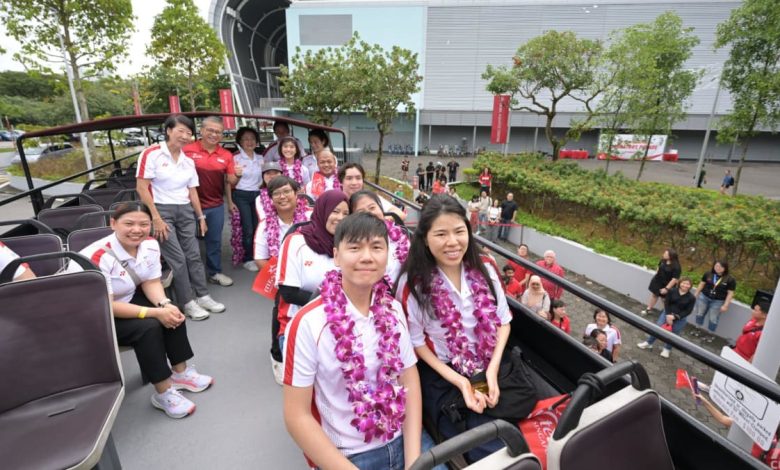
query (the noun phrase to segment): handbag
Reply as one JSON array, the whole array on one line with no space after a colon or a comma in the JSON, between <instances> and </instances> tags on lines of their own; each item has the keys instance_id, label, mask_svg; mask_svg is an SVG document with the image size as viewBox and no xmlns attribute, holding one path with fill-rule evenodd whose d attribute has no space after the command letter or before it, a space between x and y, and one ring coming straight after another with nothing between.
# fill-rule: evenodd
<instances>
[{"instance_id":1,"label":"handbag","mask_svg":"<svg viewBox=\"0 0 780 470\"><path fill-rule=\"evenodd\" d=\"M494 408L485 407L484 414L492 417L506 420L514 423L527 416L532 411L538 400L537 390L531 379L530 369L523 359L522 350L516 345L509 354L505 354L499 367L498 378L498 384L500 391L499 401ZM465 417L468 409L461 393L456 387L447 392L442 400L441 411L458 427L462 427L461 431L465 431ZM476 374L469 379L472 384L486 383L486 376L484 371Z\"/></svg>"}]
</instances>

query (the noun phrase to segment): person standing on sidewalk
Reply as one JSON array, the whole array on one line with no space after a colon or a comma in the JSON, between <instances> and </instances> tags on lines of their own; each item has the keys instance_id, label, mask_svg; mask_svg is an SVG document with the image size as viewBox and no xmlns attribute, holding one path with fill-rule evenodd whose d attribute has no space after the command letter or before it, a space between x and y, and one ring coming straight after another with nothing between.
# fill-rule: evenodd
<instances>
[{"instance_id":1,"label":"person standing on sidewalk","mask_svg":"<svg viewBox=\"0 0 780 470\"><path fill-rule=\"evenodd\" d=\"M222 255L222 235L225 218L224 196L226 188L226 180L231 185L235 185L238 181L242 174L240 165L237 172L234 164L233 155L220 145L223 133L223 124L221 118L214 116L205 117L201 125L201 138L195 142L187 145L182 149L184 154L194 161L200 184L197 189L208 231L203 235L205 243L206 257L206 268L209 282L224 286L231 286L234 280L222 273L221 259Z\"/></svg>"},{"instance_id":2,"label":"person standing on sidewalk","mask_svg":"<svg viewBox=\"0 0 780 470\"><path fill-rule=\"evenodd\" d=\"M432 161L429 161L429 163L426 167L426 187L429 192L432 189L433 185L435 171L435 167Z\"/></svg>"},{"instance_id":3,"label":"person standing on sidewalk","mask_svg":"<svg viewBox=\"0 0 780 470\"><path fill-rule=\"evenodd\" d=\"M716 331L721 314L727 311L733 298L736 288L736 280L729 273L728 263L723 259L714 263L712 270L703 275L695 293L696 301L696 315L695 319L698 326L703 326L705 317L708 317L708 329L712 334ZM715 338L711 335L706 341L710 342Z\"/></svg>"},{"instance_id":4,"label":"person standing on sidewalk","mask_svg":"<svg viewBox=\"0 0 780 470\"><path fill-rule=\"evenodd\" d=\"M506 196L506 200L501 203L500 208L501 208L500 225L498 237L500 240L507 241L511 226L514 221L518 207L517 203L513 199L513 193L509 192Z\"/></svg>"},{"instance_id":5,"label":"person standing on sidewalk","mask_svg":"<svg viewBox=\"0 0 780 470\"><path fill-rule=\"evenodd\" d=\"M558 276L565 277L565 270L557 263L556 254L553 250L548 250L544 252L544 256L542 260L537 261L537 265ZM563 289L554 282L546 278L542 278L542 283L545 291L549 294L551 299L554 300L560 299L563 294Z\"/></svg>"},{"instance_id":6,"label":"person standing on sidewalk","mask_svg":"<svg viewBox=\"0 0 780 470\"><path fill-rule=\"evenodd\" d=\"M237 131L236 140L240 150L234 157L234 163L237 173L242 175L228 200L231 211L239 211L242 229L242 243L244 250L243 267L250 271L258 271L253 258L253 235L259 223L258 216L255 210L255 201L259 194L259 189L262 182L262 170L263 160L261 155L254 152L259 140L259 134L255 129L248 127L242 127Z\"/></svg>"},{"instance_id":7,"label":"person standing on sidewalk","mask_svg":"<svg viewBox=\"0 0 780 470\"><path fill-rule=\"evenodd\" d=\"M692 282L690 278L682 277L677 288L672 288L665 297L665 308L658 317L657 324L678 335L686 325L688 315L690 315L696 302L694 295L690 293ZM651 349L656 338L651 335L643 342L636 345L641 349ZM660 355L664 358L669 358L672 347L666 343Z\"/></svg>"}]
</instances>

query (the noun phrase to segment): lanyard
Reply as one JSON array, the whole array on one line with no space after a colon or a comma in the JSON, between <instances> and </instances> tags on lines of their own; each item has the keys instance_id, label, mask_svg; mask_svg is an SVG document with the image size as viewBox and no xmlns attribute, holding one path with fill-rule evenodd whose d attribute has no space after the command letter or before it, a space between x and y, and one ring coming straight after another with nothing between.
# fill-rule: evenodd
<instances>
[{"instance_id":1,"label":"lanyard","mask_svg":"<svg viewBox=\"0 0 780 470\"><path fill-rule=\"evenodd\" d=\"M718 278L718 276L717 274L713 274L713 282L715 282L712 289L714 291L722 281L723 279L723 277Z\"/></svg>"}]
</instances>

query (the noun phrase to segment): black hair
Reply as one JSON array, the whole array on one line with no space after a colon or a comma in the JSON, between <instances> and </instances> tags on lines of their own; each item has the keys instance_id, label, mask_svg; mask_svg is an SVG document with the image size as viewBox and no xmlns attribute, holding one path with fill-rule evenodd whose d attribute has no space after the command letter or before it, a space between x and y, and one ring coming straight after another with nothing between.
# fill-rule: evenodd
<instances>
[{"instance_id":1,"label":"black hair","mask_svg":"<svg viewBox=\"0 0 780 470\"><path fill-rule=\"evenodd\" d=\"M370 240L376 237L382 237L387 245L388 241L388 235L386 226L383 221L370 214L364 213L352 213L341 221L337 226L334 236L334 246L337 247L343 241L351 243Z\"/></svg>"},{"instance_id":2,"label":"black hair","mask_svg":"<svg viewBox=\"0 0 780 470\"><path fill-rule=\"evenodd\" d=\"M600 348L598 342L595 337L589 336L588 336L583 339L583 345L584 345L590 349L595 349L596 351Z\"/></svg>"},{"instance_id":3,"label":"black hair","mask_svg":"<svg viewBox=\"0 0 780 470\"><path fill-rule=\"evenodd\" d=\"M674 267L676 268L680 268L681 266L679 260L679 256L677 251L672 248L668 248L664 251L668 252L670 264Z\"/></svg>"},{"instance_id":4,"label":"black hair","mask_svg":"<svg viewBox=\"0 0 780 470\"><path fill-rule=\"evenodd\" d=\"M770 306L770 303L762 300L755 303L754 306L758 306L763 313L767 315L768 315Z\"/></svg>"},{"instance_id":5,"label":"black hair","mask_svg":"<svg viewBox=\"0 0 780 470\"><path fill-rule=\"evenodd\" d=\"M278 127L282 126L286 128L288 131L289 132L290 131L290 127L288 123L287 122L279 121L275 121L272 127L273 131L275 132L277 128Z\"/></svg>"},{"instance_id":6,"label":"black hair","mask_svg":"<svg viewBox=\"0 0 780 470\"><path fill-rule=\"evenodd\" d=\"M312 129L308 134L309 138L313 137L317 137L323 144L326 148L330 146L330 140L327 134L324 130L320 129Z\"/></svg>"},{"instance_id":7,"label":"black hair","mask_svg":"<svg viewBox=\"0 0 780 470\"><path fill-rule=\"evenodd\" d=\"M372 191L366 189L362 189L352 194L349 200L349 208L350 214L355 212L355 207L358 201L364 197L368 197L372 199L380 208L382 208L382 204L377 194Z\"/></svg>"},{"instance_id":8,"label":"black hair","mask_svg":"<svg viewBox=\"0 0 780 470\"><path fill-rule=\"evenodd\" d=\"M565 307L565 302L560 299L556 299L551 302L549 311L550 315L550 321L553 321L555 317L554 313L554 309L562 307Z\"/></svg>"},{"instance_id":9,"label":"black hair","mask_svg":"<svg viewBox=\"0 0 780 470\"><path fill-rule=\"evenodd\" d=\"M285 158L282 153L282 146L289 142L293 143L295 148L295 152L294 159L302 159L304 155L301 155L301 151L295 138L291 136L287 136L279 140L278 147L277 147L280 160Z\"/></svg>"},{"instance_id":10,"label":"black hair","mask_svg":"<svg viewBox=\"0 0 780 470\"><path fill-rule=\"evenodd\" d=\"M260 138L258 131L256 129L249 127L242 127L237 130L236 137L236 143L240 143L241 139L245 134L250 133L254 135L255 139L259 144Z\"/></svg>"},{"instance_id":11,"label":"black hair","mask_svg":"<svg viewBox=\"0 0 780 470\"><path fill-rule=\"evenodd\" d=\"M593 314L593 318L595 322L596 318L596 317L599 313L603 312L606 315L607 319L607 325L611 325L612 323L610 314L605 310L600 308L596 308Z\"/></svg>"},{"instance_id":12,"label":"black hair","mask_svg":"<svg viewBox=\"0 0 780 470\"><path fill-rule=\"evenodd\" d=\"M717 260L713 263L712 272L715 273L714 265L716 264L720 264L723 268L724 270L723 275L724 279L728 277L729 275L729 265L727 260L723 259L718 259L720 260Z\"/></svg>"},{"instance_id":13,"label":"black hair","mask_svg":"<svg viewBox=\"0 0 780 470\"><path fill-rule=\"evenodd\" d=\"M339 169L338 174L338 179L340 183L343 183L344 179L346 175L346 171L353 168L357 169L360 173L362 178L365 179L365 171L362 165L358 163L354 162L350 162L345 164Z\"/></svg>"},{"instance_id":14,"label":"black hair","mask_svg":"<svg viewBox=\"0 0 780 470\"><path fill-rule=\"evenodd\" d=\"M272 197L273 192L289 184L293 190L297 193L300 189L300 185L293 179L285 175L280 175L275 177L269 182L267 186L268 196Z\"/></svg>"},{"instance_id":15,"label":"black hair","mask_svg":"<svg viewBox=\"0 0 780 470\"><path fill-rule=\"evenodd\" d=\"M179 124L183 125L189 129L194 136L195 134L195 126L193 121L188 117L181 114L172 114L167 117L163 124L163 127L165 135L165 141L168 142L168 135L167 131L175 128Z\"/></svg>"},{"instance_id":16,"label":"black hair","mask_svg":"<svg viewBox=\"0 0 780 470\"><path fill-rule=\"evenodd\" d=\"M111 218L115 220L119 220L123 216L129 213L134 212L142 212L148 215L151 220L152 214L149 208L145 204L141 202L134 202L125 202L118 205L114 210Z\"/></svg>"},{"instance_id":17,"label":"black hair","mask_svg":"<svg viewBox=\"0 0 780 470\"><path fill-rule=\"evenodd\" d=\"M603 335L607 336L605 331L597 328L593 330L592 330L590 334L590 337L596 339L601 335L603 334Z\"/></svg>"},{"instance_id":18,"label":"black hair","mask_svg":"<svg viewBox=\"0 0 780 470\"><path fill-rule=\"evenodd\" d=\"M459 217L464 224L468 234L468 245L462 261L464 268L470 268L478 270L489 287L494 301L497 298L494 285L480 256L480 250L471 231L471 227L464 208L450 195L434 195L423 205L417 227L411 240L411 244L408 256L401 269L400 274L406 274L411 294L417 302L423 312L427 312L433 319L437 317L431 306L430 295L437 264L426 243L426 237L431 228L434 221L441 215L450 214Z\"/></svg>"},{"instance_id":19,"label":"black hair","mask_svg":"<svg viewBox=\"0 0 780 470\"><path fill-rule=\"evenodd\" d=\"M505 273L510 270L515 271L515 268L508 264L507 264L503 266L502 271Z\"/></svg>"}]
</instances>

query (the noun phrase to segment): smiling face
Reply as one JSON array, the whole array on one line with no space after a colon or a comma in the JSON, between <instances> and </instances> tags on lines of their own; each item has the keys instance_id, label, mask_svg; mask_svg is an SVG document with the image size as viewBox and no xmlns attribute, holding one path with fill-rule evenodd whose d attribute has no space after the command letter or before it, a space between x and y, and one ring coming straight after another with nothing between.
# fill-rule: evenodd
<instances>
[{"instance_id":1,"label":"smiling face","mask_svg":"<svg viewBox=\"0 0 780 470\"><path fill-rule=\"evenodd\" d=\"M438 266L443 268L459 266L462 261L468 247L469 241L469 237L468 228L462 218L454 214L444 213L436 218L431 225L431 227L425 237L426 244Z\"/></svg>"},{"instance_id":2,"label":"smiling face","mask_svg":"<svg viewBox=\"0 0 780 470\"><path fill-rule=\"evenodd\" d=\"M343 220L349 213L348 203L345 201L338 204L328 217L325 225L326 231L334 236L336 228L341 220Z\"/></svg>"},{"instance_id":3,"label":"smiling face","mask_svg":"<svg viewBox=\"0 0 780 470\"><path fill-rule=\"evenodd\" d=\"M555 254L549 253L545 253L544 258L545 263L547 266L551 266L555 263L556 259L556 258Z\"/></svg>"},{"instance_id":4,"label":"smiling face","mask_svg":"<svg viewBox=\"0 0 780 470\"><path fill-rule=\"evenodd\" d=\"M523 245L520 245L517 249L517 253L519 257L523 258L527 258L528 254L528 250L527 246Z\"/></svg>"},{"instance_id":5,"label":"smiling face","mask_svg":"<svg viewBox=\"0 0 780 470\"><path fill-rule=\"evenodd\" d=\"M314 154L318 154L320 151L324 149L324 142L318 137L314 135L310 136L309 136L308 140L310 145L311 150Z\"/></svg>"},{"instance_id":6,"label":"smiling face","mask_svg":"<svg viewBox=\"0 0 780 470\"><path fill-rule=\"evenodd\" d=\"M188 144L192 141L192 132L190 128L178 122L173 128L166 129L166 133L167 137L166 141L169 148L173 147L180 148Z\"/></svg>"},{"instance_id":7,"label":"smiling face","mask_svg":"<svg viewBox=\"0 0 780 470\"><path fill-rule=\"evenodd\" d=\"M345 194L349 197L356 192L363 189L363 178L360 172L357 168L348 168L344 174L344 179L342 183L342 189Z\"/></svg>"},{"instance_id":8,"label":"smiling face","mask_svg":"<svg viewBox=\"0 0 780 470\"><path fill-rule=\"evenodd\" d=\"M608 322L608 319L607 314L602 311L601 311L596 314L595 319L596 324L598 329L603 329L607 326Z\"/></svg>"},{"instance_id":9,"label":"smiling face","mask_svg":"<svg viewBox=\"0 0 780 470\"><path fill-rule=\"evenodd\" d=\"M596 337L597 340L599 345L599 351L606 349L607 345L607 337L605 333L599 333Z\"/></svg>"},{"instance_id":10,"label":"smiling face","mask_svg":"<svg viewBox=\"0 0 780 470\"><path fill-rule=\"evenodd\" d=\"M725 269L720 263L721 262L716 262L713 267L713 271L714 270L716 274L721 275L724 273Z\"/></svg>"},{"instance_id":11,"label":"smiling face","mask_svg":"<svg viewBox=\"0 0 780 470\"><path fill-rule=\"evenodd\" d=\"M297 151L297 147L295 143L291 141L285 141L281 146L281 153L286 160L290 160L294 159Z\"/></svg>"},{"instance_id":12,"label":"smiling face","mask_svg":"<svg viewBox=\"0 0 780 470\"><path fill-rule=\"evenodd\" d=\"M217 146L220 142L222 138L223 126L215 122L209 121L204 121L201 128L201 134L203 142L210 148Z\"/></svg>"},{"instance_id":13,"label":"smiling face","mask_svg":"<svg viewBox=\"0 0 780 470\"><path fill-rule=\"evenodd\" d=\"M271 195L273 205L278 213L282 213L294 210L297 200L294 189L288 184L285 185L275 190Z\"/></svg>"},{"instance_id":14,"label":"smiling face","mask_svg":"<svg viewBox=\"0 0 780 470\"><path fill-rule=\"evenodd\" d=\"M685 294L690 291L690 290L692 286L692 282L691 281L686 279L686 280L681 281L679 285L679 290L680 294Z\"/></svg>"},{"instance_id":15,"label":"smiling face","mask_svg":"<svg viewBox=\"0 0 780 470\"><path fill-rule=\"evenodd\" d=\"M369 289L383 277L386 269L388 254L388 248L387 241L382 237L377 236L370 239L352 241L342 240L334 250L334 264L341 269L344 284L356 288Z\"/></svg>"},{"instance_id":16,"label":"smiling face","mask_svg":"<svg viewBox=\"0 0 780 470\"><path fill-rule=\"evenodd\" d=\"M332 153L328 152L321 152L317 158L317 163L320 173L326 177L330 177L335 172L336 168L336 160ZM315 137L312 137L312 139L319 140Z\"/></svg>"},{"instance_id":17,"label":"smiling face","mask_svg":"<svg viewBox=\"0 0 780 470\"><path fill-rule=\"evenodd\" d=\"M111 227L114 231L119 241L126 250L128 249L132 250L137 248L150 234L152 223L151 218L145 212L139 211L134 211L121 215L119 220L111 219Z\"/></svg>"},{"instance_id":18,"label":"smiling face","mask_svg":"<svg viewBox=\"0 0 780 470\"><path fill-rule=\"evenodd\" d=\"M364 196L356 201L354 208L355 212L366 212L373 215L381 220L385 217L382 209L370 196Z\"/></svg>"},{"instance_id":19,"label":"smiling face","mask_svg":"<svg viewBox=\"0 0 780 470\"><path fill-rule=\"evenodd\" d=\"M248 156L252 156L257 145L257 140L255 136L252 132L245 132L241 137L239 144L241 148Z\"/></svg>"}]
</instances>

